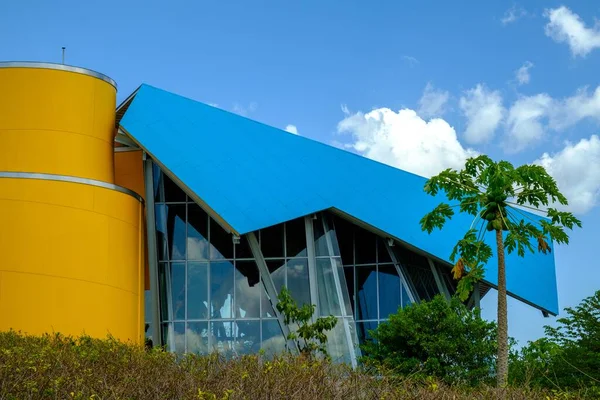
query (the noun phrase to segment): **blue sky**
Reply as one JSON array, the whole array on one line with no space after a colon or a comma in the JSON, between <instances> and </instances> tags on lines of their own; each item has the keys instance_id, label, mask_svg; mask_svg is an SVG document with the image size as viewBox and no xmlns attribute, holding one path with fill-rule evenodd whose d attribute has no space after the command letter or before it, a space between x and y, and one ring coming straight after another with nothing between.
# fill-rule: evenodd
<instances>
[{"instance_id":1,"label":"blue sky","mask_svg":"<svg viewBox=\"0 0 600 400\"><path fill-rule=\"evenodd\" d=\"M298 133L427 176L447 167L459 167L466 156L482 152L517 163L540 162L549 169L571 201L571 208L582 220L585 228L572 234L571 246L555 249L560 307L571 306L600 288L600 272L595 251L600 233L600 213L597 206L600 188L600 138L600 81L600 25L600 2L468 2L461 7L446 1L367 2L347 1L218 1L103 1L92 6L90 2L25 0L0 4L0 60L31 60L60 62L61 46L67 46L66 63L94 69L109 75L119 83L119 101L143 82L232 111L283 129L292 124ZM554 320L542 318L541 313L514 300L509 303L510 334L524 342L543 334L542 326ZM494 318L495 296L490 293L483 302L485 317Z\"/></svg>"}]
</instances>

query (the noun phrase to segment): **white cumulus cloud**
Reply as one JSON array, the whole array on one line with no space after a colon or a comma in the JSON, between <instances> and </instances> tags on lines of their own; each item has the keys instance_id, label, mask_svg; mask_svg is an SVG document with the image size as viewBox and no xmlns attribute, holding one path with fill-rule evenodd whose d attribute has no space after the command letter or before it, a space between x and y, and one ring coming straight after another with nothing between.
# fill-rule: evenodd
<instances>
[{"instance_id":1,"label":"white cumulus cloud","mask_svg":"<svg viewBox=\"0 0 600 400\"><path fill-rule=\"evenodd\" d=\"M552 107L553 99L546 94L537 94L539 95L521 97L510 107L506 123L506 134L504 146L508 152L517 152L523 150L542 138L545 131L545 126L543 120L548 114Z\"/></svg>"},{"instance_id":2,"label":"white cumulus cloud","mask_svg":"<svg viewBox=\"0 0 600 400\"><path fill-rule=\"evenodd\" d=\"M558 130L564 129L576 124L581 120L589 118L594 119L600 122L600 85L594 91L590 93L587 87L580 88L574 95L556 102L556 104L552 112L550 123L551 128Z\"/></svg>"},{"instance_id":3,"label":"white cumulus cloud","mask_svg":"<svg viewBox=\"0 0 600 400\"><path fill-rule=\"evenodd\" d=\"M460 169L467 158L478 155L474 150L463 147L459 142L454 128L442 119L423 120L413 109L403 109L397 112L388 108L379 108L366 113L358 112L351 115L346 115L344 119L338 123L337 129L339 133L351 134L352 140L351 147L364 156L428 178L449 167Z\"/></svg>"},{"instance_id":4,"label":"white cumulus cloud","mask_svg":"<svg viewBox=\"0 0 600 400\"><path fill-rule=\"evenodd\" d=\"M467 125L464 134L465 139L468 143L473 144L483 143L492 139L497 128L504 116L505 110L502 104L502 98L499 91L491 91L481 84L479 84L474 88L466 91L459 101L459 105L463 113L467 119Z\"/></svg>"},{"instance_id":5,"label":"white cumulus cloud","mask_svg":"<svg viewBox=\"0 0 600 400\"><path fill-rule=\"evenodd\" d=\"M530 74L529 70L535 65L527 60L515 73L518 84L521 85L526 84L530 82Z\"/></svg>"},{"instance_id":6,"label":"white cumulus cloud","mask_svg":"<svg viewBox=\"0 0 600 400\"><path fill-rule=\"evenodd\" d=\"M298 131L297 127L294 125L293 125L290 124L285 127L285 131L286 131L293 134L297 135L299 134Z\"/></svg>"},{"instance_id":7,"label":"white cumulus cloud","mask_svg":"<svg viewBox=\"0 0 600 400\"><path fill-rule=\"evenodd\" d=\"M598 24L591 28L587 27L580 17L564 6L554 9L546 10L545 15L549 21L545 27L545 34L558 43L566 43L569 45L571 52L574 56L585 56L593 50L600 47L600 28Z\"/></svg>"},{"instance_id":8,"label":"white cumulus cloud","mask_svg":"<svg viewBox=\"0 0 600 400\"><path fill-rule=\"evenodd\" d=\"M561 191L569 201L568 210L577 213L585 213L597 205L600 194L600 139L597 135L593 135L588 139L582 139L576 144L568 143L560 152L551 155L545 152L535 163L543 166L556 181Z\"/></svg>"},{"instance_id":9,"label":"white cumulus cloud","mask_svg":"<svg viewBox=\"0 0 600 400\"><path fill-rule=\"evenodd\" d=\"M427 83L422 96L419 101L419 105L418 114L424 118L438 117L443 115L446 110L446 106L450 96L448 91L446 91L435 89L431 83Z\"/></svg>"}]
</instances>

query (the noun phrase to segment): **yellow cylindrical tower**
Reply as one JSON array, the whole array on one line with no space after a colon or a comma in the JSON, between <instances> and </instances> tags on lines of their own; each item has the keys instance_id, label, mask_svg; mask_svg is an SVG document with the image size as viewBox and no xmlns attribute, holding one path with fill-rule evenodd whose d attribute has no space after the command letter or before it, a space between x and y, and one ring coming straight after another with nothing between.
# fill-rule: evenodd
<instances>
[{"instance_id":1,"label":"yellow cylindrical tower","mask_svg":"<svg viewBox=\"0 0 600 400\"><path fill-rule=\"evenodd\" d=\"M32 334L58 332L68 335L88 335L104 338L109 334L119 339L139 342L143 339L144 227L142 197L132 191L114 184L113 142L115 130L116 85L111 79L92 71L63 65L39 63L0 63L0 210L0 330L13 329Z\"/></svg>"}]
</instances>

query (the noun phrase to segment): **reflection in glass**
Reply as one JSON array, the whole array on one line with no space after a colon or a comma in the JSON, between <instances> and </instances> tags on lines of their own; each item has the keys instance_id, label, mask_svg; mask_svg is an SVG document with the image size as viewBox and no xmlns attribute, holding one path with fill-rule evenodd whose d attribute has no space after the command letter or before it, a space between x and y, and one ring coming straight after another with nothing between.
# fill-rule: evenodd
<instances>
[{"instance_id":1,"label":"reflection in glass","mask_svg":"<svg viewBox=\"0 0 600 400\"><path fill-rule=\"evenodd\" d=\"M310 287L309 280L308 261L306 258L299 258L288 260L287 265L287 286L292 296L299 306L306 304L310 304L311 301L310 296Z\"/></svg>"},{"instance_id":2,"label":"reflection in glass","mask_svg":"<svg viewBox=\"0 0 600 400\"><path fill-rule=\"evenodd\" d=\"M350 364L351 362L346 332L343 319L338 317L336 325L333 329L327 332L327 351L333 362L345 363Z\"/></svg>"},{"instance_id":3,"label":"reflection in glass","mask_svg":"<svg viewBox=\"0 0 600 400\"><path fill-rule=\"evenodd\" d=\"M279 294L282 287L285 286L285 264L284 260L270 260L266 262L267 266L276 289Z\"/></svg>"},{"instance_id":4,"label":"reflection in glass","mask_svg":"<svg viewBox=\"0 0 600 400\"><path fill-rule=\"evenodd\" d=\"M353 309L351 301L349 295L348 285L346 279L344 268L342 265L340 257L333 257L331 260L336 267L337 271L338 278L340 282L340 286L345 306L345 316L353 316ZM350 281L353 282L353 279Z\"/></svg>"},{"instance_id":5,"label":"reflection in glass","mask_svg":"<svg viewBox=\"0 0 600 400\"><path fill-rule=\"evenodd\" d=\"M379 266L379 285L380 307L380 319L387 319L390 314L395 314L400 306L402 306L402 289L401 281L394 266Z\"/></svg>"},{"instance_id":6,"label":"reflection in glass","mask_svg":"<svg viewBox=\"0 0 600 400\"><path fill-rule=\"evenodd\" d=\"M163 324L163 337L168 346L169 350L178 353L185 353L185 323L181 322L177 322L175 323L171 323Z\"/></svg>"},{"instance_id":7,"label":"reflection in glass","mask_svg":"<svg viewBox=\"0 0 600 400\"><path fill-rule=\"evenodd\" d=\"M365 343L365 341L370 340L371 336L369 332L376 329L378 325L378 321L368 321L364 322L356 322L358 338L360 343Z\"/></svg>"},{"instance_id":8,"label":"reflection in glass","mask_svg":"<svg viewBox=\"0 0 600 400\"><path fill-rule=\"evenodd\" d=\"M144 305L145 327L145 338L150 340L152 343L152 324L153 326L152 309L151 294L150 290L145 290L144 295Z\"/></svg>"},{"instance_id":9,"label":"reflection in glass","mask_svg":"<svg viewBox=\"0 0 600 400\"><path fill-rule=\"evenodd\" d=\"M168 247L170 260L181 260L185 259L186 255L186 204L180 205L165 205L167 220L166 219L167 227Z\"/></svg>"},{"instance_id":10,"label":"reflection in glass","mask_svg":"<svg viewBox=\"0 0 600 400\"><path fill-rule=\"evenodd\" d=\"M208 319L209 315L208 308L208 263L196 262L188 262L188 271L187 278L188 282L187 301L187 315L188 319Z\"/></svg>"},{"instance_id":11,"label":"reflection in glass","mask_svg":"<svg viewBox=\"0 0 600 400\"><path fill-rule=\"evenodd\" d=\"M187 352L197 354L207 354L209 350L208 337L209 337L208 326L208 322L189 322L187 325L186 334Z\"/></svg>"},{"instance_id":12,"label":"reflection in glass","mask_svg":"<svg viewBox=\"0 0 600 400\"><path fill-rule=\"evenodd\" d=\"M167 219L166 214L166 206L162 205L155 205L155 219L158 260L165 260L165 261L169 259L168 244L167 227L166 223Z\"/></svg>"},{"instance_id":13,"label":"reflection in glass","mask_svg":"<svg viewBox=\"0 0 600 400\"><path fill-rule=\"evenodd\" d=\"M174 320L185 320L185 263L159 263L159 269L161 292L161 303L162 319L171 321Z\"/></svg>"},{"instance_id":14,"label":"reflection in glass","mask_svg":"<svg viewBox=\"0 0 600 400\"><path fill-rule=\"evenodd\" d=\"M210 321L211 349L212 351L216 351L222 353L229 353L233 351L235 332L234 333L235 326L232 321Z\"/></svg>"},{"instance_id":15,"label":"reflection in glass","mask_svg":"<svg viewBox=\"0 0 600 400\"><path fill-rule=\"evenodd\" d=\"M258 318L260 315L260 301L261 285L258 267L254 261L235 261L235 318Z\"/></svg>"},{"instance_id":16,"label":"reflection in glass","mask_svg":"<svg viewBox=\"0 0 600 400\"><path fill-rule=\"evenodd\" d=\"M234 268L232 263L228 261L224 261L220 262L210 262L210 268L211 318L219 319L220 318L232 318L232 311L234 291Z\"/></svg>"},{"instance_id":17,"label":"reflection in glass","mask_svg":"<svg viewBox=\"0 0 600 400\"><path fill-rule=\"evenodd\" d=\"M377 304L377 275L375 266L361 266L355 268L356 274L357 302L357 315L356 320L378 319Z\"/></svg>"},{"instance_id":18,"label":"reflection in glass","mask_svg":"<svg viewBox=\"0 0 600 400\"><path fill-rule=\"evenodd\" d=\"M347 286L350 302L350 308L352 313L347 315L354 315L355 311L355 290L354 269L353 265L348 267L344 267L343 270L346 282L346 288Z\"/></svg>"},{"instance_id":19,"label":"reflection in glass","mask_svg":"<svg viewBox=\"0 0 600 400\"><path fill-rule=\"evenodd\" d=\"M217 259L233 259L233 242L231 234L227 233L214 219L210 219L210 243L211 245L210 258L214 260Z\"/></svg>"},{"instance_id":20,"label":"reflection in glass","mask_svg":"<svg viewBox=\"0 0 600 400\"><path fill-rule=\"evenodd\" d=\"M260 232L260 244L262 253L264 258L279 257L284 257L284 229L283 224L279 224L262 230Z\"/></svg>"},{"instance_id":21,"label":"reflection in glass","mask_svg":"<svg viewBox=\"0 0 600 400\"><path fill-rule=\"evenodd\" d=\"M322 256L329 256L329 253L322 219L320 215L318 215L317 219L313 221L314 243L315 249L315 253L317 257Z\"/></svg>"},{"instance_id":22,"label":"reflection in glass","mask_svg":"<svg viewBox=\"0 0 600 400\"><path fill-rule=\"evenodd\" d=\"M236 245L235 246L235 258L238 259L243 259L254 258L249 245L247 237L245 235L240 238L240 243Z\"/></svg>"},{"instance_id":23,"label":"reflection in glass","mask_svg":"<svg viewBox=\"0 0 600 400\"><path fill-rule=\"evenodd\" d=\"M266 356L272 356L279 353L285 351L286 347L286 341L280 327L278 320L274 319L272 320L262 320L262 338L261 347L265 352Z\"/></svg>"},{"instance_id":24,"label":"reflection in glass","mask_svg":"<svg viewBox=\"0 0 600 400\"><path fill-rule=\"evenodd\" d=\"M271 318L276 316L273 306L269 297L264 288L263 286L261 289L261 316L264 317L271 317Z\"/></svg>"},{"instance_id":25,"label":"reflection in glass","mask_svg":"<svg viewBox=\"0 0 600 400\"><path fill-rule=\"evenodd\" d=\"M288 222L285 224L286 234L286 249L288 258L297 257L307 257L306 242L305 223L303 218L299 218Z\"/></svg>"},{"instance_id":26,"label":"reflection in glass","mask_svg":"<svg viewBox=\"0 0 600 400\"><path fill-rule=\"evenodd\" d=\"M238 321L235 322L237 329L236 335L235 354L248 354L257 353L260 349L260 321L256 320L248 321Z\"/></svg>"},{"instance_id":27,"label":"reflection in glass","mask_svg":"<svg viewBox=\"0 0 600 400\"><path fill-rule=\"evenodd\" d=\"M333 315L337 316L341 315L340 302L335 284L330 258L316 258L316 267L319 313L323 316Z\"/></svg>"},{"instance_id":28,"label":"reflection in glass","mask_svg":"<svg viewBox=\"0 0 600 400\"><path fill-rule=\"evenodd\" d=\"M187 232L188 260L208 260L208 216L197 204L188 204L188 225Z\"/></svg>"}]
</instances>

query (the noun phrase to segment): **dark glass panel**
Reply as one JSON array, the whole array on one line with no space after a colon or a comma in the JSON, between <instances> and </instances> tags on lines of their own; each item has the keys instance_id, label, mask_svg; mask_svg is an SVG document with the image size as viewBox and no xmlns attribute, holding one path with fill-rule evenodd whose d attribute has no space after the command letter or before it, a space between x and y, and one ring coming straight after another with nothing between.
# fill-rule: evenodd
<instances>
[{"instance_id":1,"label":"dark glass panel","mask_svg":"<svg viewBox=\"0 0 600 400\"><path fill-rule=\"evenodd\" d=\"M166 220L167 222L166 209L166 205L155 205L155 222L156 230L157 248L157 252L158 260L162 260L166 261L169 259L167 227Z\"/></svg>"},{"instance_id":2,"label":"dark glass panel","mask_svg":"<svg viewBox=\"0 0 600 400\"><path fill-rule=\"evenodd\" d=\"M250 321L240 320L235 322L236 328L236 339L235 354L256 354L260 349L261 342L260 337L260 326L261 322L257 320Z\"/></svg>"},{"instance_id":3,"label":"dark glass panel","mask_svg":"<svg viewBox=\"0 0 600 400\"><path fill-rule=\"evenodd\" d=\"M163 324L163 337L167 346L168 350L181 354L185 352L185 322L177 322L175 323Z\"/></svg>"},{"instance_id":4,"label":"dark glass panel","mask_svg":"<svg viewBox=\"0 0 600 400\"><path fill-rule=\"evenodd\" d=\"M187 276L188 286L187 296L188 300L187 307L187 313L188 319L209 319L208 304L208 263L192 262L188 262L188 272Z\"/></svg>"},{"instance_id":5,"label":"dark glass panel","mask_svg":"<svg viewBox=\"0 0 600 400\"><path fill-rule=\"evenodd\" d=\"M165 198L165 202L186 202L186 195L180 187L176 184L167 176L163 173L164 194Z\"/></svg>"},{"instance_id":6,"label":"dark glass panel","mask_svg":"<svg viewBox=\"0 0 600 400\"><path fill-rule=\"evenodd\" d=\"M349 295L352 313L351 315L354 315L355 311L355 296L354 267L350 266L351 267L344 267L344 274Z\"/></svg>"},{"instance_id":7,"label":"dark glass panel","mask_svg":"<svg viewBox=\"0 0 600 400\"><path fill-rule=\"evenodd\" d=\"M232 318L232 311L234 292L234 267L232 263L228 261L223 261L219 262L210 262L210 292L211 314L211 318L217 319L220 318Z\"/></svg>"},{"instance_id":8,"label":"dark glass panel","mask_svg":"<svg viewBox=\"0 0 600 400\"><path fill-rule=\"evenodd\" d=\"M434 263L436 267L443 279L451 295L453 295L456 291L457 285L457 281L453 277L451 273L451 266L443 265L437 262Z\"/></svg>"},{"instance_id":9,"label":"dark glass panel","mask_svg":"<svg viewBox=\"0 0 600 400\"><path fill-rule=\"evenodd\" d=\"M402 306L403 308L412 303L408 294L407 288L405 284L402 284L401 288L402 292Z\"/></svg>"},{"instance_id":10,"label":"dark glass panel","mask_svg":"<svg viewBox=\"0 0 600 400\"><path fill-rule=\"evenodd\" d=\"M395 314L400 306L402 305L402 296L401 281L394 266L379 266L379 294L380 300L379 304L380 310L380 315L379 319L387 319L390 314Z\"/></svg>"},{"instance_id":11,"label":"dark glass panel","mask_svg":"<svg viewBox=\"0 0 600 400\"><path fill-rule=\"evenodd\" d=\"M357 327L357 331L359 342L360 343L362 344L371 339L371 336L369 332L374 330L377 329L378 323L377 321L368 321L366 322L358 322L356 323Z\"/></svg>"},{"instance_id":12,"label":"dark glass panel","mask_svg":"<svg viewBox=\"0 0 600 400\"><path fill-rule=\"evenodd\" d=\"M340 302L335 283L331 261L329 258L316 259L317 290L318 288L319 311L322 317L332 315L339 316L341 313Z\"/></svg>"},{"instance_id":13,"label":"dark glass panel","mask_svg":"<svg viewBox=\"0 0 600 400\"><path fill-rule=\"evenodd\" d=\"M378 319L377 300L377 274L375 266L361 266L355 268L356 277L357 299L357 311L356 320L363 320Z\"/></svg>"},{"instance_id":14,"label":"dark glass panel","mask_svg":"<svg viewBox=\"0 0 600 400\"><path fill-rule=\"evenodd\" d=\"M354 233L355 231L355 259L356 265L361 264L370 264L376 262L376 236L370 232L360 228L356 227Z\"/></svg>"},{"instance_id":15,"label":"dark glass panel","mask_svg":"<svg viewBox=\"0 0 600 400\"><path fill-rule=\"evenodd\" d=\"M261 285L258 267L254 261L235 261L235 304L234 309L236 318L258 318L260 315L260 301Z\"/></svg>"},{"instance_id":16,"label":"dark glass panel","mask_svg":"<svg viewBox=\"0 0 600 400\"><path fill-rule=\"evenodd\" d=\"M299 218L294 220L290 221L285 224L286 234L286 245L287 257L291 258L294 257L303 257L307 256L306 244L305 223L303 218Z\"/></svg>"},{"instance_id":17,"label":"dark glass panel","mask_svg":"<svg viewBox=\"0 0 600 400\"><path fill-rule=\"evenodd\" d=\"M261 347L265 352L266 356L272 356L276 354L282 353L286 348L286 341L283 334L278 319L273 319L271 320L262 320L262 336Z\"/></svg>"},{"instance_id":18,"label":"dark glass panel","mask_svg":"<svg viewBox=\"0 0 600 400\"><path fill-rule=\"evenodd\" d=\"M261 250L264 258L284 257L284 228L283 224L279 224L268 228L262 229L260 232L260 240Z\"/></svg>"},{"instance_id":19,"label":"dark glass panel","mask_svg":"<svg viewBox=\"0 0 600 400\"><path fill-rule=\"evenodd\" d=\"M353 225L350 223L338 217L336 217L334 221L335 225L335 231L338 242L340 249L340 254L344 265L354 265L353 246Z\"/></svg>"},{"instance_id":20,"label":"dark glass panel","mask_svg":"<svg viewBox=\"0 0 600 400\"><path fill-rule=\"evenodd\" d=\"M154 195L154 199L155 203L164 202L164 188L162 184L163 179L162 175L162 171L160 169L157 165L153 163L153 177Z\"/></svg>"},{"instance_id":21,"label":"dark glass panel","mask_svg":"<svg viewBox=\"0 0 600 400\"><path fill-rule=\"evenodd\" d=\"M271 318L276 316L275 313L273 306L264 288L264 286L261 291L261 316L264 317L271 317Z\"/></svg>"},{"instance_id":22,"label":"dark glass panel","mask_svg":"<svg viewBox=\"0 0 600 400\"><path fill-rule=\"evenodd\" d=\"M210 221L210 257L212 260L219 259L233 259L233 241L232 236L223 229L215 220L211 218Z\"/></svg>"},{"instance_id":23,"label":"dark glass panel","mask_svg":"<svg viewBox=\"0 0 600 400\"><path fill-rule=\"evenodd\" d=\"M314 240L315 252L316 256L328 256L330 255L328 250L327 241L323 224L322 216L319 213L317 219L313 219L313 226Z\"/></svg>"},{"instance_id":24,"label":"dark glass panel","mask_svg":"<svg viewBox=\"0 0 600 400\"><path fill-rule=\"evenodd\" d=\"M188 209L188 215L187 244L188 260L208 260L208 250L209 246L208 239L208 215L197 205L191 203L187 205Z\"/></svg>"},{"instance_id":25,"label":"dark glass panel","mask_svg":"<svg viewBox=\"0 0 600 400\"><path fill-rule=\"evenodd\" d=\"M392 248L408 277L414 286L418 298L422 300L431 300L439 291L429 264L425 257L409 250L402 246L397 245Z\"/></svg>"},{"instance_id":26,"label":"dark glass panel","mask_svg":"<svg viewBox=\"0 0 600 400\"><path fill-rule=\"evenodd\" d=\"M240 243L236 245L235 246L235 258L238 259L249 259L254 258L247 238L246 235L244 235L240 237Z\"/></svg>"},{"instance_id":27,"label":"dark glass panel","mask_svg":"<svg viewBox=\"0 0 600 400\"><path fill-rule=\"evenodd\" d=\"M228 355L232 355L234 350L235 330L236 327L234 321L211 321L210 324L211 346L211 350Z\"/></svg>"},{"instance_id":28,"label":"dark glass panel","mask_svg":"<svg viewBox=\"0 0 600 400\"><path fill-rule=\"evenodd\" d=\"M287 286L292 296L299 306L306 304L310 304L311 301L310 296L310 290L308 266L308 260L305 258L299 258L295 259L287 260Z\"/></svg>"},{"instance_id":29,"label":"dark glass panel","mask_svg":"<svg viewBox=\"0 0 600 400\"><path fill-rule=\"evenodd\" d=\"M180 205L165 205L166 212L167 216L166 221L166 226L168 246L170 260L184 260L186 256L186 204Z\"/></svg>"},{"instance_id":30,"label":"dark glass panel","mask_svg":"<svg viewBox=\"0 0 600 400\"><path fill-rule=\"evenodd\" d=\"M187 324L186 335L187 353L200 354L209 354L209 348L208 339L209 335L208 326L208 322L190 322Z\"/></svg>"},{"instance_id":31,"label":"dark glass panel","mask_svg":"<svg viewBox=\"0 0 600 400\"><path fill-rule=\"evenodd\" d=\"M160 263L159 268L161 291L161 308L163 320L185 320L185 263Z\"/></svg>"},{"instance_id":32,"label":"dark glass panel","mask_svg":"<svg viewBox=\"0 0 600 400\"><path fill-rule=\"evenodd\" d=\"M386 246L383 238L377 237L377 249L378 263L391 263L392 261Z\"/></svg>"},{"instance_id":33,"label":"dark glass panel","mask_svg":"<svg viewBox=\"0 0 600 400\"><path fill-rule=\"evenodd\" d=\"M281 289L285 284L285 260L267 260L266 263L277 292L279 293Z\"/></svg>"}]
</instances>

